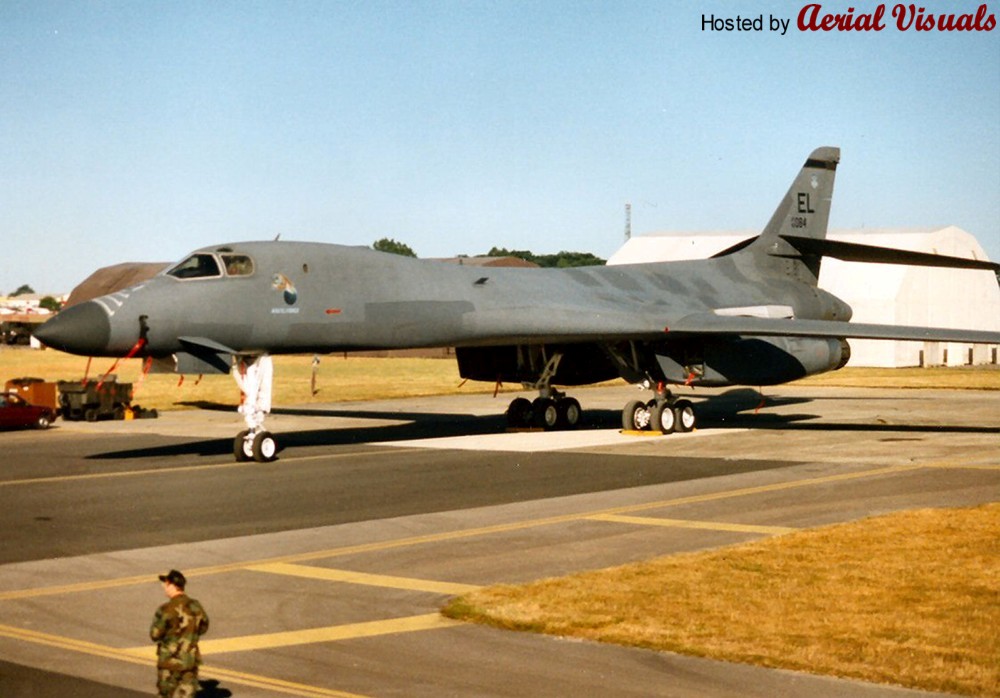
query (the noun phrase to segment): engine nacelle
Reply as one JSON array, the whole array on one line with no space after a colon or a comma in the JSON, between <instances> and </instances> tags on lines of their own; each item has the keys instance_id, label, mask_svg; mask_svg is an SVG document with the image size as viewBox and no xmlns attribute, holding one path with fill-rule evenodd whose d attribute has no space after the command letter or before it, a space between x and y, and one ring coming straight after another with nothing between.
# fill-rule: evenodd
<instances>
[{"instance_id":1,"label":"engine nacelle","mask_svg":"<svg viewBox=\"0 0 1000 698\"><path fill-rule=\"evenodd\" d=\"M545 370L549 360L557 354L561 357L554 375L550 376L552 384L567 386L584 385L618 378L619 371L597 344L573 344L560 346L546 345L518 345L483 347L456 347L456 356L461 377L481 381L531 384L537 381Z\"/></svg>"},{"instance_id":2,"label":"engine nacelle","mask_svg":"<svg viewBox=\"0 0 1000 698\"><path fill-rule=\"evenodd\" d=\"M812 375L842 368L850 358L850 348L846 340L802 337L740 337L732 339L702 340L670 345L656 349L657 362L668 382L710 386L743 385L776 385Z\"/></svg>"}]
</instances>

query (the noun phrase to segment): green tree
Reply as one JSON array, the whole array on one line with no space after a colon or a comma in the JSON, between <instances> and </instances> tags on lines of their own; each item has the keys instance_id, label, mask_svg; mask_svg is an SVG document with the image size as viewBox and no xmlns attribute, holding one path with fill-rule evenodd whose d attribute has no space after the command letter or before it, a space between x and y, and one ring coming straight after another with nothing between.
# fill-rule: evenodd
<instances>
[{"instance_id":1,"label":"green tree","mask_svg":"<svg viewBox=\"0 0 1000 698\"><path fill-rule=\"evenodd\" d=\"M61 305L58 300L51 296L44 296L39 302L39 306L52 312L57 312L61 309Z\"/></svg>"},{"instance_id":2,"label":"green tree","mask_svg":"<svg viewBox=\"0 0 1000 698\"><path fill-rule=\"evenodd\" d=\"M606 261L588 252L577 252L561 251L555 254L543 255L537 255L527 250L509 250L505 248L494 247L484 256L495 257L516 257L536 264L542 267L557 267L561 268L604 265Z\"/></svg>"},{"instance_id":3,"label":"green tree","mask_svg":"<svg viewBox=\"0 0 1000 698\"><path fill-rule=\"evenodd\" d=\"M383 238L374 242L372 246L375 250L414 258L418 257L410 246L390 238Z\"/></svg>"},{"instance_id":4,"label":"green tree","mask_svg":"<svg viewBox=\"0 0 1000 698\"><path fill-rule=\"evenodd\" d=\"M34 294L35 292L31 286L27 284L23 284L15 291L11 295L11 297L14 297L22 295Z\"/></svg>"}]
</instances>

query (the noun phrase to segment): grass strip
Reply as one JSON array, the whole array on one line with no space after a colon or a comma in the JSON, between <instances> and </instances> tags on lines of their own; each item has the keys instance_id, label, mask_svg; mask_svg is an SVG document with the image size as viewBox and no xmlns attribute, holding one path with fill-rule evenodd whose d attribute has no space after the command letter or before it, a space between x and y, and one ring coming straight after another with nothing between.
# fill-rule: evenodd
<instances>
[{"instance_id":1,"label":"grass strip","mask_svg":"<svg viewBox=\"0 0 1000 698\"><path fill-rule=\"evenodd\" d=\"M572 637L752 664L894 684L913 688L981 696L1000 696L1000 503L971 508L910 511L773 537L742 545L680 555L517 586L493 586L455 598L444 610L446 616L503 628Z\"/></svg>"},{"instance_id":2,"label":"grass strip","mask_svg":"<svg viewBox=\"0 0 1000 698\"><path fill-rule=\"evenodd\" d=\"M471 381L463 384L455 359L400 357L389 358L337 354L322 356L317 375L317 393L312 392L312 355L276 356L273 404L278 405L301 405L350 401L493 392L494 384ZM1000 367L976 367L880 369L850 368L804 379L795 384L837 387L894 388L920 388L1000 390ZM239 393L232 378L226 375L185 376L183 382L174 374L150 374L140 383L142 360L132 359L120 363L117 370L118 381L133 383L135 393L133 403L158 410L187 409L207 404L235 406L239 404ZM33 377L51 381L82 379L87 368L87 358L49 350L39 351L22 348L0 347L0 386L13 378ZM93 359L88 376L96 380L114 363L112 358ZM521 385L506 385L504 392L521 390Z\"/></svg>"},{"instance_id":3,"label":"grass strip","mask_svg":"<svg viewBox=\"0 0 1000 698\"><path fill-rule=\"evenodd\" d=\"M894 389L937 389L1000 390L1000 366L990 365L979 366L875 368L871 367L848 367L837 371L811 376L796 382L795 385L808 385L830 387L848 387Z\"/></svg>"},{"instance_id":4,"label":"grass strip","mask_svg":"<svg viewBox=\"0 0 1000 698\"><path fill-rule=\"evenodd\" d=\"M338 354L322 356L317 372L316 393L312 392L312 355L274 356L275 374L273 401L274 405L299 405L349 401L492 392L493 384L468 382L463 386L455 360L426 358L379 358ZM159 410L190 409L208 404L238 406L240 394L234 380L228 375L185 376L150 373L140 382L142 363L138 358L119 363L116 373L119 381L133 383L134 404ZM87 359L50 350L39 350L0 348L0 385L14 378L33 377L50 381L82 379L87 369ZM94 358L88 376L96 381L110 368L114 359ZM508 387L520 389L519 385Z\"/></svg>"}]
</instances>

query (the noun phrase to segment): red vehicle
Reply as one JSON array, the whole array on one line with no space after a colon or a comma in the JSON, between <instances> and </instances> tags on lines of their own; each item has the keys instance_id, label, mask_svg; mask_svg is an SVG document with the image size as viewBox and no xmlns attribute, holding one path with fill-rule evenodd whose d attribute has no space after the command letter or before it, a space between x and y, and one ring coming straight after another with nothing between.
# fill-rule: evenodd
<instances>
[{"instance_id":1,"label":"red vehicle","mask_svg":"<svg viewBox=\"0 0 1000 698\"><path fill-rule=\"evenodd\" d=\"M3 392L0 396L0 428L4 429L24 427L33 427L41 429L48 428L56 418L57 412L51 408L37 405L32 405L15 393Z\"/></svg>"}]
</instances>

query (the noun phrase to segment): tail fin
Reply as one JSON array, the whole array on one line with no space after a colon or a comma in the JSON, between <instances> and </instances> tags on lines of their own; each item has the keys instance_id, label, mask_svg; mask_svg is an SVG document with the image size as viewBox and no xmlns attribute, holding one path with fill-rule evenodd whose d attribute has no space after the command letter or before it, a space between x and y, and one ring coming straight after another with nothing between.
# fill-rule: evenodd
<instances>
[{"instance_id":1,"label":"tail fin","mask_svg":"<svg viewBox=\"0 0 1000 698\"><path fill-rule=\"evenodd\" d=\"M761 234L739 255L761 270L772 274L779 273L815 285L819 277L821 255L801 252L781 236L823 240L826 236L832 198L836 168L840 158L840 149L835 147L822 147L813 151L808 158Z\"/></svg>"}]
</instances>

